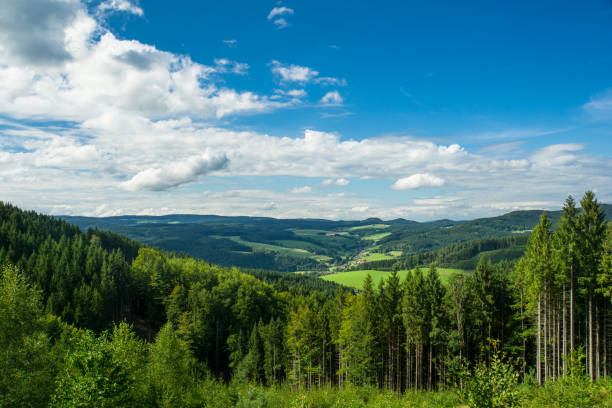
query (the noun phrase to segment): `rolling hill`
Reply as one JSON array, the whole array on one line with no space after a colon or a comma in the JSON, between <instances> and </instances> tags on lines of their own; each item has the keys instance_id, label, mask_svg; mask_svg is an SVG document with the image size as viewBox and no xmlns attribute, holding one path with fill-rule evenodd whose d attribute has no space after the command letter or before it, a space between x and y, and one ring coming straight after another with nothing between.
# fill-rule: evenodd
<instances>
[{"instance_id":1,"label":"rolling hill","mask_svg":"<svg viewBox=\"0 0 612 408\"><path fill-rule=\"evenodd\" d=\"M480 240L526 235L538 222L542 211L533 210L511 212L500 216L463 221L456 221L445 219L428 222L419 222L403 219L385 220L370 218L360 221L335 221L320 219L280 219L260 217L230 217L211 215L196 215L182 214L158 216L140 216L92 217L62 216L58 217L85 230L92 228L120 233L146 244L177 252L184 253L222 265L285 271L305 271L328 270L341 266L350 267L360 263L379 260L393 260L419 254L425 254L454 244ZM491 254L496 259L514 258L518 249L497 248ZM549 215L554 225L560 216L561 211L549 211ZM612 205L603 204L607 218L612 220ZM475 253L459 267L468 268L474 261Z\"/></svg>"}]
</instances>

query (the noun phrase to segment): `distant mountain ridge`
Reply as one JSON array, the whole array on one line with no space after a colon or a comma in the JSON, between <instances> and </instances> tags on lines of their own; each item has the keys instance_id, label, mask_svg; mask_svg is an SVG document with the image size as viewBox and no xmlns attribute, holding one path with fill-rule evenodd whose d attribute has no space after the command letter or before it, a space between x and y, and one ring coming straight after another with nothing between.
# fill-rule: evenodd
<instances>
[{"instance_id":1,"label":"distant mountain ridge","mask_svg":"<svg viewBox=\"0 0 612 408\"><path fill-rule=\"evenodd\" d=\"M337 221L322 219L282 219L263 217L175 214L156 216L138 216L130 215L105 217L57 216L86 231L89 227L123 234L133 239L168 250L181 252L222 265L285 271L310 270L321 270L333 265L350 261L366 250L385 254L396 253L406 256L432 251L457 243L529 233L538 222L543 210L511 211L500 216L457 221L446 219L423 222L401 219L385 220L373 218L357 221ZM554 225L560 217L562 211L546 211ZM601 204L607 219L612 221L612 205Z\"/></svg>"}]
</instances>

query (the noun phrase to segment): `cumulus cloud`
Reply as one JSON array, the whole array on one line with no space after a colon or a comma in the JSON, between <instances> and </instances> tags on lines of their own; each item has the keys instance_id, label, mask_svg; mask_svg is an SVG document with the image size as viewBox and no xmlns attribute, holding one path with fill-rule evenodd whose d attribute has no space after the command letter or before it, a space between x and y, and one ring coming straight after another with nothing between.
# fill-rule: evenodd
<instances>
[{"instance_id":1,"label":"cumulus cloud","mask_svg":"<svg viewBox=\"0 0 612 408\"><path fill-rule=\"evenodd\" d=\"M290 192L293 194L299 194L308 193L312 191L312 188L309 186L305 186L301 187L296 187L291 189Z\"/></svg>"},{"instance_id":2,"label":"cumulus cloud","mask_svg":"<svg viewBox=\"0 0 612 408\"><path fill-rule=\"evenodd\" d=\"M294 14L294 10L290 8L282 6L283 7L275 7L269 12L268 16L268 20L271 20L278 16L288 15L292 15Z\"/></svg>"},{"instance_id":3,"label":"cumulus cloud","mask_svg":"<svg viewBox=\"0 0 612 408\"><path fill-rule=\"evenodd\" d=\"M267 19L277 26L278 29L282 29L287 27L290 25L283 16L293 15L295 10L284 6L279 7L274 7L269 13Z\"/></svg>"},{"instance_id":4,"label":"cumulus cloud","mask_svg":"<svg viewBox=\"0 0 612 408\"><path fill-rule=\"evenodd\" d=\"M218 75L226 73L245 74L249 65L219 58L213 67L195 62L188 56L163 51L138 41L119 39L108 30L76 0L9 0L0 14L0 86L0 111L14 117L56 120L83 121L102 116L112 109L155 118L188 115L195 118L221 118L231 115L269 111L286 106L254 93L226 88L217 79ZM102 3L100 7L126 8L135 4L119 0Z\"/></svg>"},{"instance_id":5,"label":"cumulus cloud","mask_svg":"<svg viewBox=\"0 0 612 408\"><path fill-rule=\"evenodd\" d=\"M425 173L418 173L407 177L398 179L391 187L392 189L397 190L409 190L416 189L424 187L439 187L444 185L445 183L444 179Z\"/></svg>"},{"instance_id":6,"label":"cumulus cloud","mask_svg":"<svg viewBox=\"0 0 612 408\"><path fill-rule=\"evenodd\" d=\"M346 80L332 77L319 77L319 72L309 67L292 64L284 64L276 60L272 60L269 64L272 72L281 83L297 82L302 84L313 83L325 86L328 85L346 86ZM339 97L337 91L328 93L328 94Z\"/></svg>"},{"instance_id":7,"label":"cumulus cloud","mask_svg":"<svg viewBox=\"0 0 612 408\"><path fill-rule=\"evenodd\" d=\"M223 58L213 60L215 63L215 68L216 72L223 73L229 72L240 75L245 75L249 69L249 65L246 63L242 63L235 61L230 60Z\"/></svg>"},{"instance_id":8,"label":"cumulus cloud","mask_svg":"<svg viewBox=\"0 0 612 408\"><path fill-rule=\"evenodd\" d=\"M335 185L338 186L347 186L350 182L350 181L344 178L339 178L337 179L326 179L322 181L322 185L327 186Z\"/></svg>"},{"instance_id":9,"label":"cumulus cloud","mask_svg":"<svg viewBox=\"0 0 612 408\"><path fill-rule=\"evenodd\" d=\"M115 11L126 12L134 14L139 16L143 16L144 14L143 10L139 5L128 0L108 0L101 3L97 8L102 12Z\"/></svg>"},{"instance_id":10,"label":"cumulus cloud","mask_svg":"<svg viewBox=\"0 0 612 408\"><path fill-rule=\"evenodd\" d=\"M339 91L331 91L327 93L321 98L320 102L324 105L340 105L343 103L343 99L338 92Z\"/></svg>"},{"instance_id":11,"label":"cumulus cloud","mask_svg":"<svg viewBox=\"0 0 612 408\"><path fill-rule=\"evenodd\" d=\"M278 29L283 29L289 26L290 25L286 20L285 18L278 18L272 23L276 25Z\"/></svg>"},{"instance_id":12,"label":"cumulus cloud","mask_svg":"<svg viewBox=\"0 0 612 408\"><path fill-rule=\"evenodd\" d=\"M301 82L305 83L308 82L319 74L318 72L308 67L291 64L287 65L283 64L276 60L270 62L271 67L271 71L283 82Z\"/></svg>"},{"instance_id":13,"label":"cumulus cloud","mask_svg":"<svg viewBox=\"0 0 612 408\"><path fill-rule=\"evenodd\" d=\"M187 183L195 181L200 177L213 171L222 169L227 166L228 160L226 156L213 156L207 151L204 155L190 157L183 162L175 163L170 163L163 167L148 168L139 172L126 182L121 183L121 187L127 190L134 191L144 190L157 191L167 190Z\"/></svg>"},{"instance_id":14,"label":"cumulus cloud","mask_svg":"<svg viewBox=\"0 0 612 408\"><path fill-rule=\"evenodd\" d=\"M545 167L557 167L570 165L578 160L578 157L576 153L584 149L583 144L558 144L547 146L538 150L531 155L531 161L534 166Z\"/></svg>"},{"instance_id":15,"label":"cumulus cloud","mask_svg":"<svg viewBox=\"0 0 612 408\"><path fill-rule=\"evenodd\" d=\"M11 64L19 63L37 65L58 65L70 60L72 56L66 48L67 34L65 28L71 25L81 16L85 13L84 8L78 0L50 0L46 1L32 0L5 0L0 13L0 63ZM6 82L0 81L4 86Z\"/></svg>"},{"instance_id":16,"label":"cumulus cloud","mask_svg":"<svg viewBox=\"0 0 612 408\"><path fill-rule=\"evenodd\" d=\"M305 97L307 94L305 90L303 89L294 89L284 92L284 94L294 97L298 98Z\"/></svg>"},{"instance_id":17,"label":"cumulus cloud","mask_svg":"<svg viewBox=\"0 0 612 408\"><path fill-rule=\"evenodd\" d=\"M323 85L338 86L346 86L347 82L345 79L341 79L332 77L319 77L314 80L315 83Z\"/></svg>"},{"instance_id":18,"label":"cumulus cloud","mask_svg":"<svg viewBox=\"0 0 612 408\"><path fill-rule=\"evenodd\" d=\"M271 66L283 89L269 97L226 87L220 75L245 72L247 67L228 59L218 59L209 66L194 61L187 55L177 55L140 42L117 38L76 0L6 0L0 18L0 195L19 205L52 213L97 214L194 212L233 215L345 218L365 216L423 218L454 216L461 218L515 209L558 205L568 192L579 196L586 187L606 192L612 181L612 165L609 158L592 155L579 144L550 145L530 153L516 148L509 160L504 152L471 151L455 143L446 144L409 137L364 137L356 141L351 135L307 129L297 137L233 128L219 120L232 115L258 113L295 105L307 94L301 85L312 83L336 85L311 68L274 62ZM304 179L330 180L328 185L345 185L354 177L404 188L415 188L442 182L453 186L453 200L422 199L409 205L393 205L387 197L362 197L348 189L344 195L290 194L286 191L245 190L205 191L206 183L166 193L187 183L199 183L206 174L223 179L229 177L295 178L292 185L312 184ZM604 98L591 100L593 110L605 111ZM611 201L609 192L600 200Z\"/></svg>"}]
</instances>

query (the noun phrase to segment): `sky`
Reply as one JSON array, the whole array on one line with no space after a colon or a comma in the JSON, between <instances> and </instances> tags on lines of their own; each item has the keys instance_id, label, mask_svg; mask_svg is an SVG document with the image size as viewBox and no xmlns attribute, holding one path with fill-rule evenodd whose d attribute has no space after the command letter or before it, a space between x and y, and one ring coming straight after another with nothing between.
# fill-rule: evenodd
<instances>
[{"instance_id":1,"label":"sky","mask_svg":"<svg viewBox=\"0 0 612 408\"><path fill-rule=\"evenodd\" d=\"M48 214L100 216L184 213L330 219L401 218L417 220L478 218L524 209L558 209L569 193L579 199L586 190L594 190L601 202L612 203L612 0L560 1L309 1L3 0L0 15L0 200Z\"/></svg>"}]
</instances>

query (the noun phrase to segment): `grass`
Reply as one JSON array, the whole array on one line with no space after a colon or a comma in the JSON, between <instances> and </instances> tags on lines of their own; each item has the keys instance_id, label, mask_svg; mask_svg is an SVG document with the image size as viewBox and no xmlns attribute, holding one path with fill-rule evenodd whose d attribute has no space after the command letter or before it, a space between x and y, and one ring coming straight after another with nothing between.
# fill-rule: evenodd
<instances>
[{"instance_id":1,"label":"grass","mask_svg":"<svg viewBox=\"0 0 612 408\"><path fill-rule=\"evenodd\" d=\"M375 285L377 286L381 279L386 280L392 273L388 271L372 270L356 270L358 271L340 272L324 276L323 275L322 279L335 282L342 285L359 289L363 289L362 285L365 278L369 273ZM437 268L438 273L442 282L447 282L451 275L458 273L465 273L464 270L452 268ZM401 280L405 280L408 270L402 270L397 272ZM428 269L427 267L421 267L425 275Z\"/></svg>"},{"instance_id":2,"label":"grass","mask_svg":"<svg viewBox=\"0 0 612 408\"><path fill-rule=\"evenodd\" d=\"M300 236L325 236L329 231L324 230L312 229L288 229L291 231Z\"/></svg>"},{"instance_id":3,"label":"grass","mask_svg":"<svg viewBox=\"0 0 612 408\"><path fill-rule=\"evenodd\" d=\"M279 241L282 245L286 245L288 246L273 245L242 240L237 236L210 236L213 237L230 239L240 244L250 247L255 251L272 251L291 254L292 255L303 257L308 257L317 261L318 262L326 262L332 260L330 256L314 254L303 247L311 246L314 250L318 247L314 244L300 241L294 241L290 240L284 241ZM303 246L302 248L296 247L290 247L290 245L299 246Z\"/></svg>"},{"instance_id":4,"label":"grass","mask_svg":"<svg viewBox=\"0 0 612 408\"><path fill-rule=\"evenodd\" d=\"M387 236L391 235L391 233L389 232L382 232L384 233L380 233L369 235L364 236L362 239L367 240L377 241Z\"/></svg>"},{"instance_id":5,"label":"grass","mask_svg":"<svg viewBox=\"0 0 612 408\"><path fill-rule=\"evenodd\" d=\"M371 224L369 225L357 226L349 228L348 227L348 231L353 231L365 229L382 229L390 227L390 225L384 224Z\"/></svg>"},{"instance_id":6,"label":"grass","mask_svg":"<svg viewBox=\"0 0 612 408\"><path fill-rule=\"evenodd\" d=\"M321 246L310 242L293 240L278 240L277 242L280 246L288 248L301 249L314 252L323 248Z\"/></svg>"},{"instance_id":7,"label":"grass","mask_svg":"<svg viewBox=\"0 0 612 408\"><path fill-rule=\"evenodd\" d=\"M385 260L394 259L395 257L393 254L389 253L371 252L367 251L369 252L363 252L359 255L359 259L362 259L368 261L374 261ZM398 251L394 251L392 252L396 252Z\"/></svg>"},{"instance_id":8,"label":"grass","mask_svg":"<svg viewBox=\"0 0 612 408\"><path fill-rule=\"evenodd\" d=\"M224 238L232 240L240 244L250 247L255 251L266 251L287 252L299 255L305 256L309 256L314 255L308 251L304 249L298 248L289 248L276 245L267 244L248 241L243 240L236 236L210 236L216 238Z\"/></svg>"}]
</instances>

